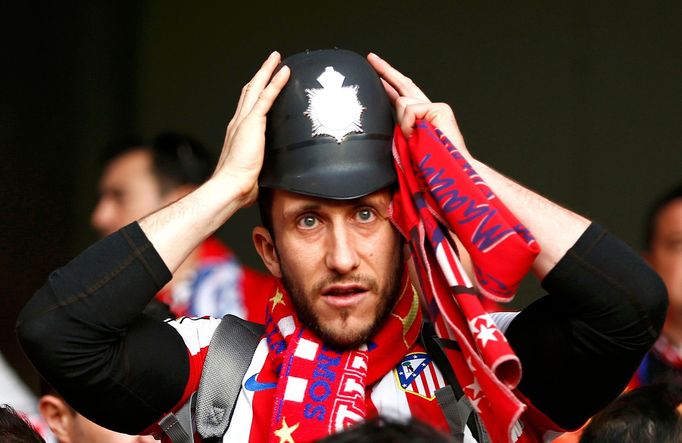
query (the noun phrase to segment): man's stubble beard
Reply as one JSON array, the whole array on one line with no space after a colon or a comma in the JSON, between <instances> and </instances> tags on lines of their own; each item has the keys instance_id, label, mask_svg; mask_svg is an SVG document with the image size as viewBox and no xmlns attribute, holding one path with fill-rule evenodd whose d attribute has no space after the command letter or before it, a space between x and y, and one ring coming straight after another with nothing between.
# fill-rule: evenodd
<instances>
[{"instance_id":1,"label":"man's stubble beard","mask_svg":"<svg viewBox=\"0 0 682 443\"><path fill-rule=\"evenodd\" d=\"M403 256L403 249L400 247L389 272L386 289L380 294L378 308L374 317L366 327L351 334L346 334L342 331L336 331L327 327L322 323L313 309L309 300L306 296L301 284L291 279L284 263L281 263L282 283L290 297L299 320L303 325L311 330L327 345L339 351L355 349L364 344L380 330L386 319L390 314L399 297L401 289L400 285L404 271ZM313 286L312 293L317 293L325 286L339 282L355 282L364 285L371 291L379 292L379 288L376 280L363 274L342 275L334 274L319 281ZM350 314L350 310L340 309L340 317L345 321Z\"/></svg>"}]
</instances>

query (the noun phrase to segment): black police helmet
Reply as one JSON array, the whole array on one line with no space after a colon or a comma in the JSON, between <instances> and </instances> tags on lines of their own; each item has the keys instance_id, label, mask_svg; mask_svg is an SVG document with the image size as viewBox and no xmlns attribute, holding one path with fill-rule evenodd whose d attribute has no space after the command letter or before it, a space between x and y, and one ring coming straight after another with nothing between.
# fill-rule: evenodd
<instances>
[{"instance_id":1,"label":"black police helmet","mask_svg":"<svg viewBox=\"0 0 682 443\"><path fill-rule=\"evenodd\" d=\"M358 198L390 185L396 180L391 151L394 124L392 108L379 77L363 56L347 50L327 49L294 54L281 62L292 70L288 82L274 103L267 117L265 160L259 179L259 186L278 189L311 196L340 200Z\"/></svg>"}]
</instances>

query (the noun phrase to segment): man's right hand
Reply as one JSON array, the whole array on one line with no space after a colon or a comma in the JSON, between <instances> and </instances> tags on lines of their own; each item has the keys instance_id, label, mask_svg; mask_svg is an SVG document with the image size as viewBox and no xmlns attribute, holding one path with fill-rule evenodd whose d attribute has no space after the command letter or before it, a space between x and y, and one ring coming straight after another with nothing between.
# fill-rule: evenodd
<instances>
[{"instance_id":1,"label":"man's right hand","mask_svg":"<svg viewBox=\"0 0 682 443\"><path fill-rule=\"evenodd\" d=\"M230 188L238 192L242 207L250 205L256 200L258 189L257 181L263 162L265 139L266 116L273 103L289 78L289 68L285 65L273 76L275 70L280 62L280 54L275 51L270 55L256 74L243 88L235 113L228 125L223 148L213 178L227 181Z\"/></svg>"},{"instance_id":2,"label":"man's right hand","mask_svg":"<svg viewBox=\"0 0 682 443\"><path fill-rule=\"evenodd\" d=\"M194 191L181 199L139 220L141 227L171 272L175 272L192 250L222 225L238 210L253 203L258 195L258 177L263 163L265 139L266 116L271 106L289 78L289 67L283 66L273 77L273 74L280 62L280 53L273 52L250 81L243 88L235 114L228 126L224 144L218 163L212 177Z\"/></svg>"}]
</instances>

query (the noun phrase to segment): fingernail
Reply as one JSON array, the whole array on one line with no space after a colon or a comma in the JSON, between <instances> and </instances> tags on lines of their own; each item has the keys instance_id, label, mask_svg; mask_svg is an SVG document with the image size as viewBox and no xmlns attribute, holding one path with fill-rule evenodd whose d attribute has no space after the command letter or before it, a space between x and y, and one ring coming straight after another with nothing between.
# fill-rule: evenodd
<instances>
[{"instance_id":1,"label":"fingernail","mask_svg":"<svg viewBox=\"0 0 682 443\"><path fill-rule=\"evenodd\" d=\"M379 58L377 59L381 59L381 57L380 57L375 53L371 52L370 51L369 56Z\"/></svg>"}]
</instances>

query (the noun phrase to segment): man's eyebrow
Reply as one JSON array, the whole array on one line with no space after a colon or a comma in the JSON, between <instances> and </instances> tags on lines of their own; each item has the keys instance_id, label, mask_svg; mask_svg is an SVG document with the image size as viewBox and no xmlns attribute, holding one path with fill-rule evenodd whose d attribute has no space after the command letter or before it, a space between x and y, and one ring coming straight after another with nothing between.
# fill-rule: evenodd
<instances>
[{"instance_id":1,"label":"man's eyebrow","mask_svg":"<svg viewBox=\"0 0 682 443\"><path fill-rule=\"evenodd\" d=\"M291 217L305 212L320 210L321 206L319 203L312 202L308 202L300 205L296 205L293 207L282 212L285 218Z\"/></svg>"},{"instance_id":2,"label":"man's eyebrow","mask_svg":"<svg viewBox=\"0 0 682 443\"><path fill-rule=\"evenodd\" d=\"M390 204L390 198L386 203L381 196L377 195L369 195L361 198L357 200L356 206L371 206L376 207Z\"/></svg>"}]
</instances>

